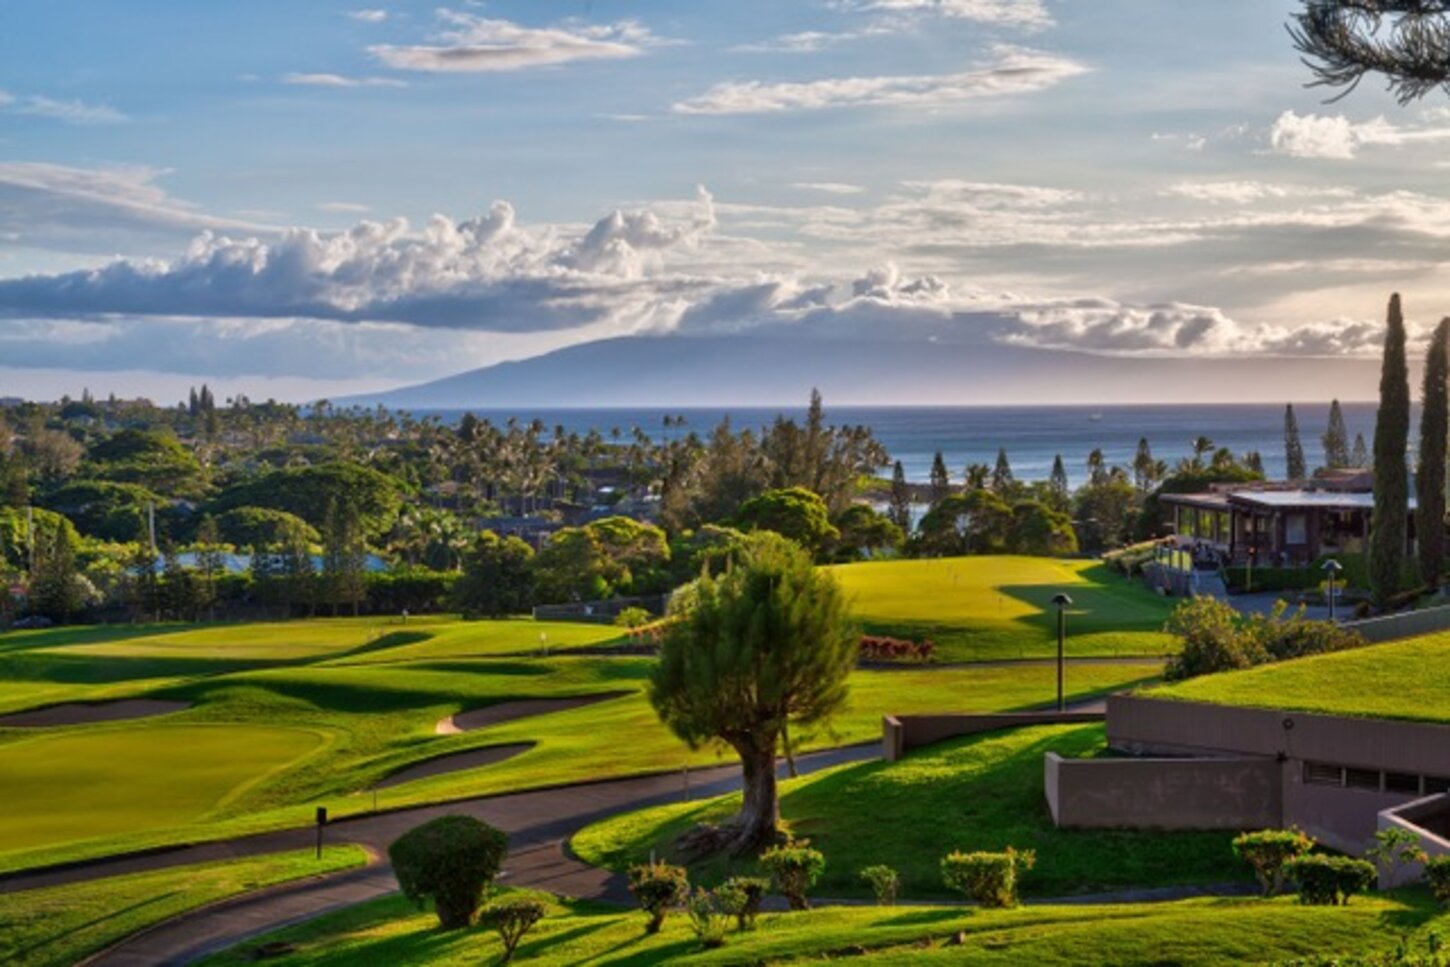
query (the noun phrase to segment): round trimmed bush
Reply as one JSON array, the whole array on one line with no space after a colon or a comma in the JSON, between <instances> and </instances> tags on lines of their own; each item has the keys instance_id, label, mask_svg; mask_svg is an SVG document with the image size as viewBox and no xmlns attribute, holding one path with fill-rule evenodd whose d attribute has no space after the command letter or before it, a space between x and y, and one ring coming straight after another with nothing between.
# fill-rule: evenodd
<instances>
[{"instance_id":1,"label":"round trimmed bush","mask_svg":"<svg viewBox=\"0 0 1450 967\"><path fill-rule=\"evenodd\" d=\"M504 833L472 817L453 815L437 818L406 833L389 847L389 854L402 894L421 907L427 898L432 900L441 926L445 929L460 929L470 925L486 891L498 874L507 853L507 840Z\"/></svg>"}]
</instances>

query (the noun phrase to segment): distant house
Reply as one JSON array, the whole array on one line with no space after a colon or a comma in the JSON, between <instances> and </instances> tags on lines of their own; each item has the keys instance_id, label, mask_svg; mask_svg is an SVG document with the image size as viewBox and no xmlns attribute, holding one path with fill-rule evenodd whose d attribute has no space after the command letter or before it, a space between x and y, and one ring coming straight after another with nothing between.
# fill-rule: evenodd
<instances>
[{"instance_id":1,"label":"distant house","mask_svg":"<svg viewBox=\"0 0 1450 967\"><path fill-rule=\"evenodd\" d=\"M1362 553L1367 547L1374 501L1372 474L1361 471L1326 474L1306 482L1223 485L1202 493L1161 495L1160 502L1170 514L1175 540L1185 550L1212 553L1231 562L1252 561L1263 564L1306 564L1326 555ZM1407 535L1413 544L1415 499L1410 497Z\"/></svg>"}]
</instances>

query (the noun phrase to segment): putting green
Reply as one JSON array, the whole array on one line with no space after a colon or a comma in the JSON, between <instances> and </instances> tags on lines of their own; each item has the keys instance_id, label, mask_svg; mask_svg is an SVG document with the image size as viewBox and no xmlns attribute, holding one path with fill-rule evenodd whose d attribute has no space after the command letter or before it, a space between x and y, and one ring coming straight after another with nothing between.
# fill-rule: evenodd
<instances>
[{"instance_id":1,"label":"putting green","mask_svg":"<svg viewBox=\"0 0 1450 967\"><path fill-rule=\"evenodd\" d=\"M146 727L91 729L23 739L0 745L0 776L4 777L4 821L0 823L0 853L185 824L203 818L248 785L320 748L326 741L321 733L301 729L249 726L159 725Z\"/></svg>"},{"instance_id":2,"label":"putting green","mask_svg":"<svg viewBox=\"0 0 1450 967\"><path fill-rule=\"evenodd\" d=\"M1129 655L1161 655L1173 649L1173 639L1161 631L1172 604L1096 562L1033 557L977 556L958 558L872 562L840 566L831 569L853 601L853 610L869 632L935 640L940 660L960 660L1044 657L1056 651L1052 597L1063 591L1073 599L1068 618L1070 653L1082 656Z\"/></svg>"}]
</instances>

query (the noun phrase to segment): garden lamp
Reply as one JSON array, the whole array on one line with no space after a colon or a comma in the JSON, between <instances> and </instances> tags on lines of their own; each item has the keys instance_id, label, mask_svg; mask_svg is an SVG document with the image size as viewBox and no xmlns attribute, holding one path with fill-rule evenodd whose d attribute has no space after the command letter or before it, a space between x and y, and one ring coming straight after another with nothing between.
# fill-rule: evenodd
<instances>
[{"instance_id":1,"label":"garden lamp","mask_svg":"<svg viewBox=\"0 0 1450 967\"><path fill-rule=\"evenodd\" d=\"M1322 570L1327 574L1329 620L1335 620L1336 610L1336 578L1343 569L1341 564L1336 559L1329 559L1322 566Z\"/></svg>"},{"instance_id":2,"label":"garden lamp","mask_svg":"<svg viewBox=\"0 0 1450 967\"><path fill-rule=\"evenodd\" d=\"M1060 592L1053 597L1051 603L1057 608L1057 708L1059 712L1065 711L1064 684L1066 618L1067 608L1073 604L1072 599L1066 594Z\"/></svg>"}]
</instances>

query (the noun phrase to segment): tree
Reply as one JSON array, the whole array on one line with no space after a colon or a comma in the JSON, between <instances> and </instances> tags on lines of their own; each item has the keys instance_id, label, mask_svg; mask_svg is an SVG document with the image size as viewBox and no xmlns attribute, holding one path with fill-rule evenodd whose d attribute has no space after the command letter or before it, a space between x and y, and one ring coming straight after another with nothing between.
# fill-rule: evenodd
<instances>
[{"instance_id":1,"label":"tree","mask_svg":"<svg viewBox=\"0 0 1450 967\"><path fill-rule=\"evenodd\" d=\"M1447 381L1450 377L1450 317L1441 321L1432 336L1423 376L1423 385L1419 464L1416 480L1417 497L1416 532L1421 580L1432 586L1438 585L1445 553L1446 479L1447 444L1450 440L1450 401L1447 397Z\"/></svg>"},{"instance_id":2,"label":"tree","mask_svg":"<svg viewBox=\"0 0 1450 967\"><path fill-rule=\"evenodd\" d=\"M596 534L587 528L571 527L556 531L534 558L534 570L538 600L542 603L599 600L611 597L616 583L624 574L624 570L609 558Z\"/></svg>"},{"instance_id":3,"label":"tree","mask_svg":"<svg viewBox=\"0 0 1450 967\"><path fill-rule=\"evenodd\" d=\"M1351 454L1350 463L1355 468L1362 469L1370 466L1370 459L1367 445L1362 433L1357 433Z\"/></svg>"},{"instance_id":4,"label":"tree","mask_svg":"<svg viewBox=\"0 0 1450 967\"><path fill-rule=\"evenodd\" d=\"M893 551L899 549L905 540L904 532L887 516L864 504L854 504L832 522L839 533L832 555L835 560L845 562L860 560L872 551L882 550Z\"/></svg>"},{"instance_id":5,"label":"tree","mask_svg":"<svg viewBox=\"0 0 1450 967\"><path fill-rule=\"evenodd\" d=\"M894 465L887 516L905 535L911 531L911 494L906 479L903 464L898 459Z\"/></svg>"},{"instance_id":6,"label":"tree","mask_svg":"<svg viewBox=\"0 0 1450 967\"><path fill-rule=\"evenodd\" d=\"M1399 589L1407 540L1408 489L1406 459L1410 415L1410 402L1406 356L1406 333L1399 294L1394 294L1390 300L1374 442L1374 502L1370 548L1370 584L1374 602L1383 608Z\"/></svg>"},{"instance_id":7,"label":"tree","mask_svg":"<svg viewBox=\"0 0 1450 967\"><path fill-rule=\"evenodd\" d=\"M1139 503L1138 491L1124 478L1110 478L1104 483L1082 487L1076 495L1074 513L1077 538L1084 550L1095 553L1121 546L1130 539L1132 526Z\"/></svg>"},{"instance_id":8,"label":"tree","mask_svg":"<svg viewBox=\"0 0 1450 967\"><path fill-rule=\"evenodd\" d=\"M1056 454L1051 470L1048 483L1048 489L1054 503L1059 509L1064 509L1070 506L1071 492L1070 483L1061 454Z\"/></svg>"},{"instance_id":9,"label":"tree","mask_svg":"<svg viewBox=\"0 0 1450 967\"><path fill-rule=\"evenodd\" d=\"M1303 10L1292 15L1289 31L1294 44L1315 78L1310 85L1344 88L1337 97L1348 96L1368 73L1381 75L1401 104L1407 104L1438 88L1450 91L1450 61L1445 54L1450 47L1450 8L1441 0L1303 0Z\"/></svg>"},{"instance_id":10,"label":"tree","mask_svg":"<svg viewBox=\"0 0 1450 967\"><path fill-rule=\"evenodd\" d=\"M66 621L82 607L75 563L75 534L69 523L61 520L47 523L37 518L33 535L33 563L31 568L29 586L29 610L33 613L44 615L60 622Z\"/></svg>"},{"instance_id":11,"label":"tree","mask_svg":"<svg viewBox=\"0 0 1450 967\"><path fill-rule=\"evenodd\" d=\"M929 478L929 499L931 504L935 505L950 496L951 492L950 476L941 451L937 451L934 455Z\"/></svg>"},{"instance_id":12,"label":"tree","mask_svg":"<svg viewBox=\"0 0 1450 967\"><path fill-rule=\"evenodd\" d=\"M1340 403L1336 398L1331 404L1327 427L1322 439L1324 451L1324 467L1332 470L1345 468L1350 465L1349 439Z\"/></svg>"},{"instance_id":13,"label":"tree","mask_svg":"<svg viewBox=\"0 0 1450 967\"><path fill-rule=\"evenodd\" d=\"M531 566L535 553L528 544L516 537L501 538L492 531L483 531L465 557L463 572L453 589L454 606L467 617L481 616L497 618L525 612L532 603L534 580Z\"/></svg>"},{"instance_id":14,"label":"tree","mask_svg":"<svg viewBox=\"0 0 1450 967\"><path fill-rule=\"evenodd\" d=\"M408 831L391 844L388 853L401 891L405 897L421 907L425 900L432 899L441 927L446 930L461 929L470 925L485 893L497 876L507 855L507 839L504 833L474 818L461 815L446 815Z\"/></svg>"},{"instance_id":15,"label":"tree","mask_svg":"<svg viewBox=\"0 0 1450 967\"><path fill-rule=\"evenodd\" d=\"M1099 486L1107 481L1109 472L1104 452L1099 448L1094 448L1089 454L1087 461L1087 466L1089 477L1089 486Z\"/></svg>"},{"instance_id":16,"label":"tree","mask_svg":"<svg viewBox=\"0 0 1450 967\"><path fill-rule=\"evenodd\" d=\"M796 487L769 491L743 504L733 523L743 531L766 530L773 531L798 543L820 559L829 547L840 537L840 533L830 520L827 506L820 496L803 488Z\"/></svg>"},{"instance_id":17,"label":"tree","mask_svg":"<svg viewBox=\"0 0 1450 967\"><path fill-rule=\"evenodd\" d=\"M1070 516L1036 501L1021 501L1012 508L1012 521L1007 540L1007 548L1014 553L1035 556L1058 556L1074 554L1078 551L1078 542Z\"/></svg>"},{"instance_id":18,"label":"tree","mask_svg":"<svg viewBox=\"0 0 1450 967\"><path fill-rule=\"evenodd\" d=\"M1284 424L1286 471L1286 477L1290 480L1304 480L1308 475L1307 466L1296 418L1292 404L1288 404L1285 411Z\"/></svg>"},{"instance_id":19,"label":"tree","mask_svg":"<svg viewBox=\"0 0 1450 967\"><path fill-rule=\"evenodd\" d=\"M196 579L194 587L195 608L199 611L206 610L210 618L215 619L215 605L217 597L217 582L223 572L225 563L216 522L210 515L204 515L198 527L196 538Z\"/></svg>"},{"instance_id":20,"label":"tree","mask_svg":"<svg viewBox=\"0 0 1450 967\"><path fill-rule=\"evenodd\" d=\"M331 501L325 513L323 527L323 575L326 588L326 597L334 615L339 614L339 607L350 606L353 614L357 615L365 595L366 548L362 528L354 504Z\"/></svg>"},{"instance_id":21,"label":"tree","mask_svg":"<svg viewBox=\"0 0 1450 967\"><path fill-rule=\"evenodd\" d=\"M142 541L134 544L126 559L127 581L127 599L133 623L141 623L152 617L159 621L160 600L156 551L148 542Z\"/></svg>"},{"instance_id":22,"label":"tree","mask_svg":"<svg viewBox=\"0 0 1450 967\"><path fill-rule=\"evenodd\" d=\"M780 821L774 757L788 726L826 723L845 703L858 648L859 633L849 618L846 597L830 572L818 571L804 551L777 535L750 535L733 568L719 577L704 576L677 598L685 604L666 632L649 690L651 702L666 725L693 748L718 743L733 748L742 763L744 797L741 811L717 837L703 833L695 839L699 846L749 851L775 841Z\"/></svg>"},{"instance_id":23,"label":"tree","mask_svg":"<svg viewBox=\"0 0 1450 967\"><path fill-rule=\"evenodd\" d=\"M1134 485L1141 494L1149 493L1164 477L1166 469L1163 464L1155 459L1149 442L1146 437L1139 439L1132 466Z\"/></svg>"},{"instance_id":24,"label":"tree","mask_svg":"<svg viewBox=\"0 0 1450 967\"><path fill-rule=\"evenodd\" d=\"M990 481L990 488L999 495L1005 495L1014 488L1015 480L1005 448L999 448L995 465L993 469Z\"/></svg>"},{"instance_id":25,"label":"tree","mask_svg":"<svg viewBox=\"0 0 1450 967\"><path fill-rule=\"evenodd\" d=\"M970 553L987 554L1000 553L1005 549L1013 522L1012 509L1004 499L991 490L977 489L964 494L954 495L935 506L924 516L918 527L917 550L926 556L955 556Z\"/></svg>"}]
</instances>

